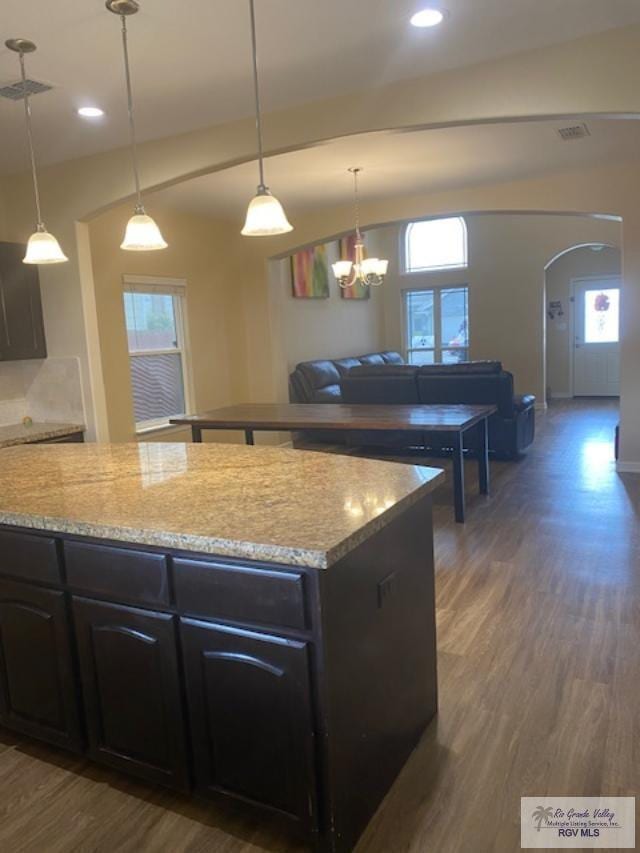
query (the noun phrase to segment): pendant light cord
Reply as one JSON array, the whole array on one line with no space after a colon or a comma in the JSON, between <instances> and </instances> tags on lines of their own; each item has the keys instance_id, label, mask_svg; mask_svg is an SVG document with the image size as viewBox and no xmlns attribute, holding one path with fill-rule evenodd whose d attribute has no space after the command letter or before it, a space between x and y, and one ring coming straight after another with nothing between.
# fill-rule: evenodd
<instances>
[{"instance_id":1,"label":"pendant light cord","mask_svg":"<svg viewBox=\"0 0 640 853\"><path fill-rule=\"evenodd\" d=\"M254 0L249 0L251 27L253 68L256 120L256 125L258 145L259 173L259 191L266 190L264 178L263 144L260 97L257 58L257 49L256 26Z\"/></svg>"},{"instance_id":2,"label":"pendant light cord","mask_svg":"<svg viewBox=\"0 0 640 853\"><path fill-rule=\"evenodd\" d=\"M360 209L359 194L358 175L361 170L359 167L350 169L354 176L355 219L356 223L356 234L358 239L361 239L360 224Z\"/></svg>"},{"instance_id":3,"label":"pendant light cord","mask_svg":"<svg viewBox=\"0 0 640 853\"><path fill-rule=\"evenodd\" d=\"M23 99L28 143L33 183L37 218L37 231L44 231L45 227L42 221L40 199L33 140L31 116L31 108L27 85L24 57L24 53L20 50L19 54L23 91Z\"/></svg>"},{"instance_id":4,"label":"pendant light cord","mask_svg":"<svg viewBox=\"0 0 640 853\"><path fill-rule=\"evenodd\" d=\"M128 43L128 38L126 17L123 13L121 16L122 30L122 38L125 72L128 106L129 131L132 163L134 175L136 198L136 213L144 213L144 207L142 201L138 165L133 98L129 60Z\"/></svg>"}]
</instances>

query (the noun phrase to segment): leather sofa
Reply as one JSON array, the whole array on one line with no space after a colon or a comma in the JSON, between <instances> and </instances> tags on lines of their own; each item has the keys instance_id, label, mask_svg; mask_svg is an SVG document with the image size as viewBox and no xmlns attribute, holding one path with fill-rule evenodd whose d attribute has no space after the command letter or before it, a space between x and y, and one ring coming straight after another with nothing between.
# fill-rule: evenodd
<instances>
[{"instance_id":1,"label":"leather sofa","mask_svg":"<svg viewBox=\"0 0 640 853\"><path fill-rule=\"evenodd\" d=\"M384 352L351 359L301 363L290 377L290 400L297 402L343 402L351 404L427 404L440 403L495 404L499 410L489 420L489 449L498 458L517 458L533 442L535 430L535 398L531 395L514 395L513 374L503 370L500 362L486 361L418 366L404 364L401 356L395 352ZM415 446L427 448L435 453L448 450L435 435L408 434L401 431L382 433L350 431L339 438L351 445L405 448ZM465 447L474 451L477 437L474 431L470 431L465 438ZM313 435L312 441L336 441L336 434Z\"/></svg>"}]
</instances>

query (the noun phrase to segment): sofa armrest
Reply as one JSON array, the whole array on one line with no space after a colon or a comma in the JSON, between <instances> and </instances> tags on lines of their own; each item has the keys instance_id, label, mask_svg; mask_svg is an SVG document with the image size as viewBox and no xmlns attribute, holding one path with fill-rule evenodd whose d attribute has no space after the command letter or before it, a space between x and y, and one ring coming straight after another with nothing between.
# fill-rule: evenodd
<instances>
[{"instance_id":1,"label":"sofa armrest","mask_svg":"<svg viewBox=\"0 0 640 853\"><path fill-rule=\"evenodd\" d=\"M534 395L514 395L513 401L514 407L515 412L517 413L525 411L535 405L536 399Z\"/></svg>"}]
</instances>

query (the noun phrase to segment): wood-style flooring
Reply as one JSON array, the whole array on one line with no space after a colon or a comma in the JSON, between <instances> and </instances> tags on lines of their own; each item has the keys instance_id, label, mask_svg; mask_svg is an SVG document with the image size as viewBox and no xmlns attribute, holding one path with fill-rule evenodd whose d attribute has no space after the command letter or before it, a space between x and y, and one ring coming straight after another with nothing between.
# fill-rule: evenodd
<instances>
[{"instance_id":1,"label":"wood-style flooring","mask_svg":"<svg viewBox=\"0 0 640 853\"><path fill-rule=\"evenodd\" d=\"M618 415L613 401L566 401L539 415L537 440L521 463L493 463L493 497L477 497L474 465L468 465L468 520L464 526L453 523L450 495L439 494L436 509L436 546L440 711L357 847L358 853L508 853L519 850L519 798L524 795L640 795L640 524L640 477L616 475L613 460L613 431ZM0 852L5 853L201 853L260 853L264 851L303 851L280 822L201 804L134 781L52 749L0 732Z\"/></svg>"}]
</instances>

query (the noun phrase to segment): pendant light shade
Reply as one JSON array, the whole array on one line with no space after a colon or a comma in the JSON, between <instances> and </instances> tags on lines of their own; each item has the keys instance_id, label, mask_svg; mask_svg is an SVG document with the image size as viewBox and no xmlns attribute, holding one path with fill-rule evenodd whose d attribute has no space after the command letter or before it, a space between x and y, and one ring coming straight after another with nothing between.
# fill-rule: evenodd
<instances>
[{"instance_id":1,"label":"pendant light shade","mask_svg":"<svg viewBox=\"0 0 640 853\"><path fill-rule=\"evenodd\" d=\"M45 230L38 230L32 234L28 241L26 254L23 260L24 264L34 264L41 265L62 263L68 261L55 237Z\"/></svg>"},{"instance_id":2,"label":"pendant light shade","mask_svg":"<svg viewBox=\"0 0 640 853\"><path fill-rule=\"evenodd\" d=\"M139 10L139 3L135 0L106 0L106 9L120 17L124 65L128 108L131 157L134 177L136 197L136 205L134 214L129 220L126 227L124 238L120 248L129 251L153 251L167 248L167 244L154 220L146 214L141 193L137 153L134 108L128 48L127 16L136 14Z\"/></svg>"},{"instance_id":3,"label":"pendant light shade","mask_svg":"<svg viewBox=\"0 0 640 853\"><path fill-rule=\"evenodd\" d=\"M256 195L251 201L248 208L245 223L241 233L245 236L273 236L287 233L293 230L293 226L289 222L281 204L271 193L265 182L260 96L257 61L257 45L254 0L249 0L249 5L251 28L252 50L256 124L258 148L259 182Z\"/></svg>"},{"instance_id":4,"label":"pendant light shade","mask_svg":"<svg viewBox=\"0 0 640 853\"><path fill-rule=\"evenodd\" d=\"M157 224L151 217L144 213L137 213L129 219L127 224L124 239L120 247L122 250L139 251L153 251L167 248L168 245L164 239Z\"/></svg>"},{"instance_id":5,"label":"pendant light shade","mask_svg":"<svg viewBox=\"0 0 640 853\"><path fill-rule=\"evenodd\" d=\"M272 236L287 233L293 230L293 226L289 222L281 204L266 188L259 188L258 194L251 200L248 209L245 223L241 233L245 236Z\"/></svg>"},{"instance_id":6,"label":"pendant light shade","mask_svg":"<svg viewBox=\"0 0 640 853\"><path fill-rule=\"evenodd\" d=\"M31 123L31 107L26 78L24 55L36 51L36 46L33 42L20 38L13 38L5 42L6 47L19 54L27 139L31 168L37 220L36 230L29 239L23 263L37 265L64 263L68 260L55 237L48 232L42 220L38 181Z\"/></svg>"}]
</instances>

